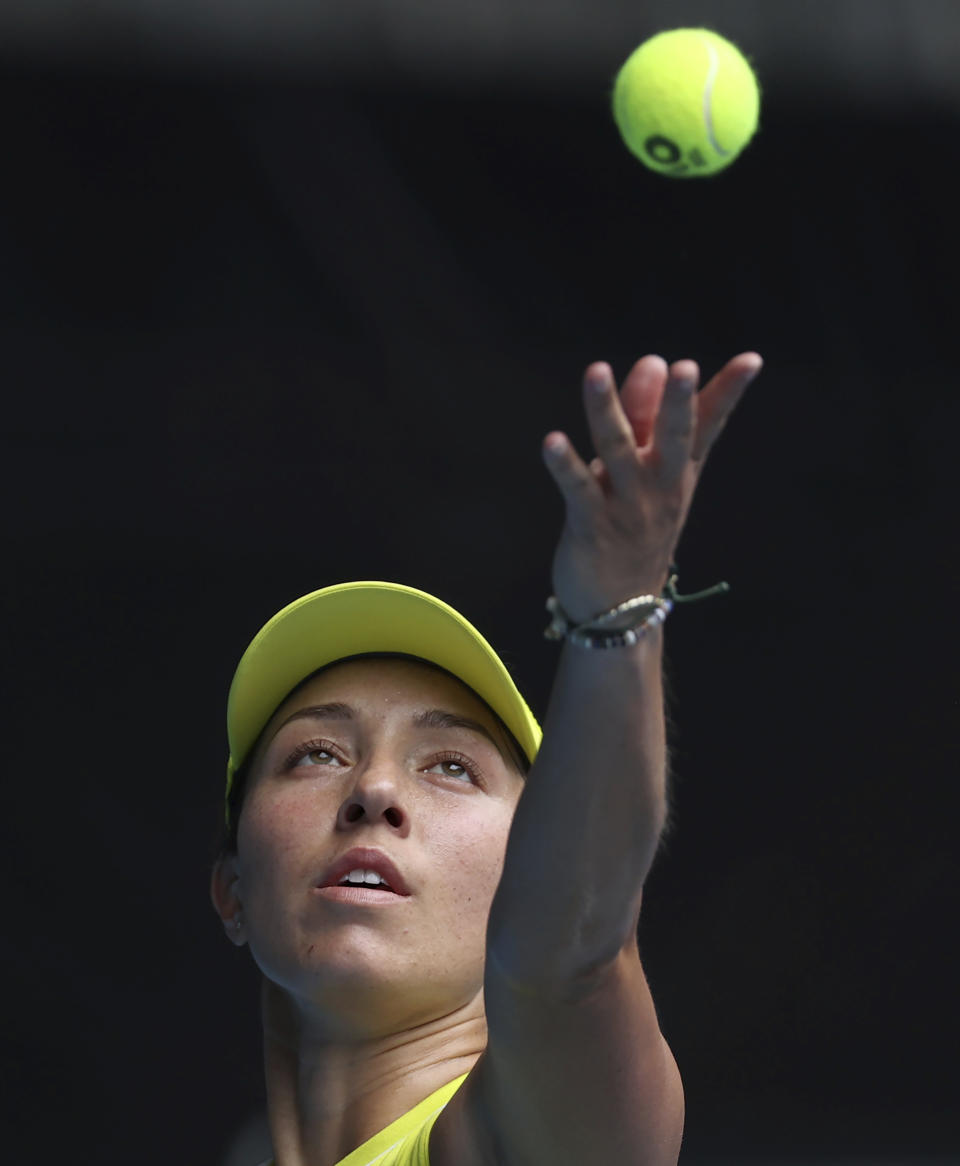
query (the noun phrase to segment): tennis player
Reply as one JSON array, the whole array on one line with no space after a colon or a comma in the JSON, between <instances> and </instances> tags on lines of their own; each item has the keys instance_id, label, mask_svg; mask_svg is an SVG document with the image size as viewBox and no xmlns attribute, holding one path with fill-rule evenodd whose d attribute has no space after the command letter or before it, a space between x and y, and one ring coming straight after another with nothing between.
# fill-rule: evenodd
<instances>
[{"instance_id":1,"label":"tennis player","mask_svg":"<svg viewBox=\"0 0 960 1166\"><path fill-rule=\"evenodd\" d=\"M239 662L228 700L229 759L225 841L211 878L212 901L233 944L248 945L262 976L261 1002L268 1111L275 1166L671 1166L679 1159L684 1107L680 1074L662 1033L638 954L637 933L643 890L665 821L667 765L661 670L663 625L676 597L671 562L708 452L762 361L749 351L731 359L700 391L697 363L644 356L618 390L609 365L595 362L584 373L584 405L596 456L587 463L559 431L543 438L543 459L565 502L565 520L553 560L548 638L563 640L543 732L495 651L463 616L435 597L401 584L360 581L330 586L295 601L265 624Z\"/></svg>"}]
</instances>

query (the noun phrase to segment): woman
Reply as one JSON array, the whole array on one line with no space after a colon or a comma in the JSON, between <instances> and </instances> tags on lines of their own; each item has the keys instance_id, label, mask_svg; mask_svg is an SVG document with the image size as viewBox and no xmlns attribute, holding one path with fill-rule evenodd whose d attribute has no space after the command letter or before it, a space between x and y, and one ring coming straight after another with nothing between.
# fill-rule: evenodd
<instances>
[{"instance_id":1,"label":"woman","mask_svg":"<svg viewBox=\"0 0 960 1166\"><path fill-rule=\"evenodd\" d=\"M263 975L262 1006L268 1111L276 1166L512 1166L677 1163L684 1099L678 1069L660 1031L635 944L643 890L665 818L666 751L661 680L662 630L670 565L707 452L763 361L753 352L734 357L698 394L698 365L647 356L636 362L618 394L609 365L597 362L586 369L583 400L597 456L586 465L562 433L545 436L543 458L565 501L565 522L554 558L551 638L565 637L542 733L495 652L457 612L423 592L393 584L355 583L327 588L292 604L266 625L239 663L229 699L228 839L210 880L213 903L232 942L248 945Z\"/></svg>"}]
</instances>

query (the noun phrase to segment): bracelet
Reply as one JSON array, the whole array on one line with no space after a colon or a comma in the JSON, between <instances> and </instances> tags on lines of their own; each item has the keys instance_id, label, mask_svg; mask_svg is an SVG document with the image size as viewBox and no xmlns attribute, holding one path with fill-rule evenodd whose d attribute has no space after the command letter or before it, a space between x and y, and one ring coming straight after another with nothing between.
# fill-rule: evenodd
<instances>
[{"instance_id":1,"label":"bracelet","mask_svg":"<svg viewBox=\"0 0 960 1166\"><path fill-rule=\"evenodd\" d=\"M675 565L671 565L668 581L664 589L666 596L644 595L631 598L577 626L572 626L572 621L554 595L547 600L546 606L552 617L551 623L544 632L544 637L549 640L567 639L579 646L589 649L597 649L635 645L646 632L662 624L676 603L695 601L730 590L729 584L722 582L701 592L682 596L676 590L677 575Z\"/></svg>"},{"instance_id":2,"label":"bracelet","mask_svg":"<svg viewBox=\"0 0 960 1166\"><path fill-rule=\"evenodd\" d=\"M590 649L616 647L636 644L644 633L662 623L673 608L672 600L652 595L644 595L630 599L578 626L571 626L571 621L555 597L551 596L546 605L553 617L550 625L544 632L545 639L558 640L564 637L574 644ZM608 625L629 612L632 618L628 626L617 629L608 629Z\"/></svg>"}]
</instances>

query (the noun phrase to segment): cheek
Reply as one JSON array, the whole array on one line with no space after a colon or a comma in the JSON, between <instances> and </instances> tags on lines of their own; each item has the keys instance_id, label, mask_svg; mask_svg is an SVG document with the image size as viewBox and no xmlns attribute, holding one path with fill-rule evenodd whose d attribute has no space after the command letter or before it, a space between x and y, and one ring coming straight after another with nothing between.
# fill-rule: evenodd
<instances>
[{"instance_id":1,"label":"cheek","mask_svg":"<svg viewBox=\"0 0 960 1166\"><path fill-rule=\"evenodd\" d=\"M261 877L268 883L285 871L317 860L318 845L325 822L328 830L330 812L321 799L299 795L296 790L285 793L272 791L269 797L254 793L245 804L239 825L238 846L242 870L249 876Z\"/></svg>"},{"instance_id":2,"label":"cheek","mask_svg":"<svg viewBox=\"0 0 960 1166\"><path fill-rule=\"evenodd\" d=\"M446 833L442 847L443 866L450 874L449 886L457 906L466 912L488 912L500 879L504 854L512 816L511 809L493 817L485 815L482 821L468 820Z\"/></svg>"}]
</instances>

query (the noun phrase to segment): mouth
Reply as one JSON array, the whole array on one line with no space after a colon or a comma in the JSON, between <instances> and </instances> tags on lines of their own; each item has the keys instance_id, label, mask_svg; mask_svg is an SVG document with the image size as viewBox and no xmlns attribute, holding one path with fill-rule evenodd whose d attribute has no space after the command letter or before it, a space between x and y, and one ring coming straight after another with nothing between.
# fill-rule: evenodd
<instances>
[{"instance_id":1,"label":"mouth","mask_svg":"<svg viewBox=\"0 0 960 1166\"><path fill-rule=\"evenodd\" d=\"M369 891L388 894L397 898L409 898L409 890L399 869L386 852L373 848L355 847L335 860L318 881L318 887L325 890L334 889Z\"/></svg>"}]
</instances>

